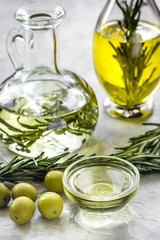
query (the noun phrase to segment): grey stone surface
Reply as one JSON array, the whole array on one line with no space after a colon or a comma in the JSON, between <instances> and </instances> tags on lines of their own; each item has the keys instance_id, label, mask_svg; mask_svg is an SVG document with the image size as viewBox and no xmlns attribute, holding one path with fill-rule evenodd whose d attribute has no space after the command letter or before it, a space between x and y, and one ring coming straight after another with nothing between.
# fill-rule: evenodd
<instances>
[{"instance_id":1,"label":"grey stone surface","mask_svg":"<svg viewBox=\"0 0 160 240\"><path fill-rule=\"evenodd\" d=\"M53 240L86 240L90 239L95 240L99 239L104 240L160 240L160 174L152 173L152 174L141 177L140 186L138 193L124 209L116 215L114 219L94 219L89 216L84 217L84 213L80 212L77 216L77 210L74 204L72 203L63 195L64 203L64 210L62 214L58 219L50 221L43 219L37 209L33 219L28 223L22 226L15 225L10 219L8 213L8 208L0 209L0 240L19 240L43 240L41 239ZM143 121L127 121L112 119L104 113L102 106L105 94L96 77L92 61L92 39L95 25L99 14L107 0L54 0L48 0L42 2L54 2L64 7L67 13L66 18L59 28L59 46L60 54L59 61L62 68L71 70L82 76L93 88L96 94L99 103L100 113L99 119L96 130L91 138L79 152L87 154L95 152L100 155L110 154L116 151L113 148L126 145L129 138L135 136L150 128L141 125ZM19 27L19 24L13 19L14 12L20 7L29 3L39 2L36 0L0 0L0 82L9 76L14 70L6 52L5 43L8 32L13 28ZM150 118L145 120L147 122L160 122L160 89L158 89L154 97L154 113ZM12 155L1 142L0 159L7 163L11 159ZM39 195L45 191L43 184L34 184L37 189Z\"/></svg>"}]
</instances>

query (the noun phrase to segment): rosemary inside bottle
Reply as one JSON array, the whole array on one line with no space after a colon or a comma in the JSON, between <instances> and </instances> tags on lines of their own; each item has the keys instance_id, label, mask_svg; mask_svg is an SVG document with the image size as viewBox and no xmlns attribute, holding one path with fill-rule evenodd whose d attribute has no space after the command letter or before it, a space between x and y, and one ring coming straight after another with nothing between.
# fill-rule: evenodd
<instances>
[{"instance_id":1,"label":"rosemary inside bottle","mask_svg":"<svg viewBox=\"0 0 160 240\"><path fill-rule=\"evenodd\" d=\"M132 109L136 106L138 106L146 102L154 91L159 85L160 67L159 61L158 61L160 53L160 27L147 22L145 22L140 19L141 14L141 10L143 7L143 0L133 0L129 2L124 0L122 4L117 0L116 3L122 14L122 20L112 21L108 22L100 31L95 33L93 47L94 61L97 74L101 83L106 91L112 102L128 109Z\"/></svg>"}]
</instances>

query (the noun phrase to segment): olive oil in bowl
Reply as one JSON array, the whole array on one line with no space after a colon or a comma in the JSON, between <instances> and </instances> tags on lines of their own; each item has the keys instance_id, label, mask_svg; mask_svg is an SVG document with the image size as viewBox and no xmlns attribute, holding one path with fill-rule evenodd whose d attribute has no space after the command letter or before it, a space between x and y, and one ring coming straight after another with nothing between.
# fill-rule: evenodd
<instances>
[{"instance_id":1,"label":"olive oil in bowl","mask_svg":"<svg viewBox=\"0 0 160 240\"><path fill-rule=\"evenodd\" d=\"M109 214L121 209L124 206L133 198L136 193L138 189L139 181L139 173L137 169L133 165L128 162L116 157L106 156L96 156L87 158L77 161L69 166L65 171L63 176L64 190L68 198L77 204L83 209L93 213L102 214Z\"/></svg>"}]
</instances>

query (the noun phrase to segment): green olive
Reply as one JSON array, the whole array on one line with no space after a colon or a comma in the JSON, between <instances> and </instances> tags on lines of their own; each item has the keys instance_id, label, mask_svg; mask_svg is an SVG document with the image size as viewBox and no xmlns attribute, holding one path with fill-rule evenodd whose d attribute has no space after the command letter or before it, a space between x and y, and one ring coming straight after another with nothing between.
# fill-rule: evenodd
<instances>
[{"instance_id":1,"label":"green olive","mask_svg":"<svg viewBox=\"0 0 160 240\"><path fill-rule=\"evenodd\" d=\"M37 199L37 192L35 188L31 184L27 183L19 183L15 185L12 189L12 198L15 199L18 197L23 196L25 196L31 199L35 202Z\"/></svg>"},{"instance_id":2,"label":"green olive","mask_svg":"<svg viewBox=\"0 0 160 240\"><path fill-rule=\"evenodd\" d=\"M47 218L48 219L54 219L58 217L62 212L63 208L63 201L59 194L52 192L47 192L43 194L42 194L39 199L38 202L38 208L43 217Z\"/></svg>"},{"instance_id":3,"label":"green olive","mask_svg":"<svg viewBox=\"0 0 160 240\"><path fill-rule=\"evenodd\" d=\"M56 192L58 193L63 192L63 180L62 182L63 173L62 171L54 170L50 171L45 175L44 181L44 184L47 189L48 190L52 192Z\"/></svg>"},{"instance_id":4,"label":"green olive","mask_svg":"<svg viewBox=\"0 0 160 240\"><path fill-rule=\"evenodd\" d=\"M9 189L2 183L0 181L0 207L4 207L9 203L11 196Z\"/></svg>"},{"instance_id":5,"label":"green olive","mask_svg":"<svg viewBox=\"0 0 160 240\"><path fill-rule=\"evenodd\" d=\"M22 197L19 197L14 200L13 201L9 209L9 213L11 220L15 222L17 224L24 224L28 222L33 216L35 211L35 205L33 201L29 198L24 196L20 196Z\"/></svg>"}]
</instances>

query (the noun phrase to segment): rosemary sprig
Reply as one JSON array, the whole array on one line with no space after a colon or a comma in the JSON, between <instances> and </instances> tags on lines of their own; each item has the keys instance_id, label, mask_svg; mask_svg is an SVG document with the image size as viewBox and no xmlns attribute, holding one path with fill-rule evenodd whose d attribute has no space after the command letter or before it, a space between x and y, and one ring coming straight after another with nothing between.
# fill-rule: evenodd
<instances>
[{"instance_id":1,"label":"rosemary sprig","mask_svg":"<svg viewBox=\"0 0 160 240\"><path fill-rule=\"evenodd\" d=\"M29 118L27 123L23 123L24 119L23 114L22 117L18 116L15 120L14 124L19 127L14 127L12 122L8 122L8 118L4 119L0 118L0 132L2 136L2 139L4 143L9 145L15 143L17 144L19 150L28 152L30 151L29 147L33 145L37 140L44 137L52 132L54 132L56 135L65 134L68 132L72 134L81 136L86 134L91 135L95 127L97 120L97 116L96 112L98 107L94 105L92 101L86 105L82 111L76 112L71 114L65 115L60 118L45 118L40 120L37 118L34 119L35 125ZM52 142L56 141L53 137ZM62 122L65 123L62 127ZM1 113L1 114L3 118L3 113Z\"/></svg>"},{"instance_id":2,"label":"rosemary sprig","mask_svg":"<svg viewBox=\"0 0 160 240\"><path fill-rule=\"evenodd\" d=\"M49 171L54 169L58 169L63 171L72 163L84 157L84 155L82 155L67 153L51 158L43 157L43 152L39 157L27 159L16 156L6 165L2 167L2 162L0 162L0 181L18 182L19 181L39 181L39 182L43 181L45 174ZM158 127L154 129L146 132L142 135L130 139L130 145L122 148L118 148L120 152L116 154L112 154L128 161L135 165L141 173L147 173L153 171L160 171L160 124L152 123L146 123L143 125L152 125ZM92 156L96 154L92 154Z\"/></svg>"},{"instance_id":3,"label":"rosemary sprig","mask_svg":"<svg viewBox=\"0 0 160 240\"><path fill-rule=\"evenodd\" d=\"M119 41L119 45L117 47L117 40L115 43L112 39L108 42L114 51L113 57L118 63L122 71L122 75L125 88L119 89L119 93L116 99L120 102L125 103L126 108L131 109L140 104L142 104L146 96L150 94L150 90L151 82L158 82L157 73L157 69L156 65L152 67L153 63L152 59L155 53L159 51L160 43L159 41L155 42L151 45L147 45L146 41L143 41L142 37L139 31L136 31L140 21L141 12L141 8L144 2L143 0L133 0L129 1L129 3L125 0L122 4L117 0L116 3L123 15L123 20L118 22L119 27L124 36L124 41ZM148 78L144 76L144 70L148 71L147 74Z\"/></svg>"},{"instance_id":4,"label":"rosemary sprig","mask_svg":"<svg viewBox=\"0 0 160 240\"><path fill-rule=\"evenodd\" d=\"M112 42L109 42L116 54L112 56L118 61L118 62L122 70L126 93L126 104L128 108L132 108L137 105L140 104L145 95L146 89L149 88L150 82L151 79L154 78L154 74L156 74L156 67L150 70L149 75L141 85L139 85L139 83L142 77L144 70L148 68L149 67L151 63L151 59L156 50L160 47L160 42L158 42L153 46L149 49L147 47L143 48L144 44L143 42L139 43L131 43L127 45L121 42L119 47L115 47ZM140 51L139 56L138 54L136 58L132 56L133 50L135 46ZM158 79L155 78L154 81L156 82ZM124 94L123 97L124 99Z\"/></svg>"},{"instance_id":5,"label":"rosemary sprig","mask_svg":"<svg viewBox=\"0 0 160 240\"><path fill-rule=\"evenodd\" d=\"M146 132L144 134L137 137L134 137L129 139L130 143L130 145L126 147L122 148L119 148L123 151L123 155L125 154L127 158L127 153L131 154L138 153L143 153L160 155L160 146L159 148L160 140L160 124L154 123L143 123L143 125L147 125L158 126L157 128Z\"/></svg>"},{"instance_id":6,"label":"rosemary sprig","mask_svg":"<svg viewBox=\"0 0 160 240\"><path fill-rule=\"evenodd\" d=\"M116 148L120 150L122 150L117 154L115 154L119 157L125 159L130 162L134 164L139 170L139 171L144 173L149 171L156 170L160 171L160 124L154 123L145 123L142 125L147 125L156 126L157 128L148 131L143 134L136 137L132 138L129 139L130 144L128 146L121 148Z\"/></svg>"},{"instance_id":7,"label":"rosemary sprig","mask_svg":"<svg viewBox=\"0 0 160 240\"><path fill-rule=\"evenodd\" d=\"M79 159L85 156L81 155L65 153L58 156L56 156L52 158L43 157L43 153L39 156L40 157L27 159L23 158L18 157L20 156L15 156L7 165L3 166L2 167L0 162L0 181L16 182L21 181L36 181L40 182L44 180L44 177L47 172L53 169L65 170L65 168L73 162L74 162Z\"/></svg>"},{"instance_id":8,"label":"rosemary sprig","mask_svg":"<svg viewBox=\"0 0 160 240\"><path fill-rule=\"evenodd\" d=\"M132 39L133 34L135 31L138 25L141 13L141 7L143 3L143 0L131 0L130 4L129 6L126 0L125 1L123 6L120 4L118 0L116 0L117 5L118 5L121 10L123 14L124 19L123 20L123 24L119 21L120 26L122 30L123 31L124 31L126 38L127 41L131 39Z\"/></svg>"}]
</instances>

